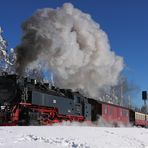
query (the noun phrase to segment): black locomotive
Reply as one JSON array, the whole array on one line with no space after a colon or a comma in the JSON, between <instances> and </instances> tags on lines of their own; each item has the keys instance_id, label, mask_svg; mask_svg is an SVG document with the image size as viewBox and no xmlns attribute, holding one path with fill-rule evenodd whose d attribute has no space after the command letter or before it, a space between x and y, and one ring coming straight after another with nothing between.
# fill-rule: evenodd
<instances>
[{"instance_id":1,"label":"black locomotive","mask_svg":"<svg viewBox=\"0 0 148 148\"><path fill-rule=\"evenodd\" d=\"M6 73L2 73L2 76L0 76L0 120L1 124L6 124L10 123L14 124L28 124L34 120L39 121L38 123L40 124L42 118L42 123L47 124L49 124L53 122L54 118L55 122L59 122L63 120L73 120L80 121L87 120L91 120L91 104L88 103L88 99L83 96L78 92L73 92L70 90L63 89L59 89L53 86L49 87L49 83L44 83L38 82L34 79L27 78L21 77L17 75L9 75ZM15 121L14 117L18 119ZM7 115L7 118L3 117Z\"/></svg>"}]
</instances>

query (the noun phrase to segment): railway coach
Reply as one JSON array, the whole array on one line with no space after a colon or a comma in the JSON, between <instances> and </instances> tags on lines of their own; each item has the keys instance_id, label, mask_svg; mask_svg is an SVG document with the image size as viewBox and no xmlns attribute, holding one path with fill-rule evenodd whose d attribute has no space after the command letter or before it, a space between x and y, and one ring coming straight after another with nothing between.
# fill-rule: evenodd
<instances>
[{"instance_id":1,"label":"railway coach","mask_svg":"<svg viewBox=\"0 0 148 148\"><path fill-rule=\"evenodd\" d=\"M119 126L121 124L126 125L124 126L128 125L130 120L129 119L129 114L130 110L128 108L117 105L116 105L109 103L98 101L91 99L89 99L89 102L92 106L92 117L91 115L92 119L90 120L95 121L99 120L99 116L100 117L105 121L114 125L115 126Z\"/></svg>"},{"instance_id":2,"label":"railway coach","mask_svg":"<svg viewBox=\"0 0 148 148\"><path fill-rule=\"evenodd\" d=\"M143 113L134 111L135 110L130 110L130 115L129 120L130 118L130 123L131 123L136 126L148 127L148 115Z\"/></svg>"}]
</instances>

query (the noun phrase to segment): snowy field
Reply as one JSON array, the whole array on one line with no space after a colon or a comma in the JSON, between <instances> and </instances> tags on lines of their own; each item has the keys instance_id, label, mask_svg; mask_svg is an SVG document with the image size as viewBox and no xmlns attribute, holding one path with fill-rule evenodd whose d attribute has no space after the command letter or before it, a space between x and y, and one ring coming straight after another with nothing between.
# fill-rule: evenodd
<instances>
[{"instance_id":1,"label":"snowy field","mask_svg":"<svg viewBox=\"0 0 148 148\"><path fill-rule=\"evenodd\" d=\"M37 127L31 126L29 127L0 127L0 148L148 148L148 129L140 128L111 128L99 127L77 126L43 126Z\"/></svg>"}]
</instances>

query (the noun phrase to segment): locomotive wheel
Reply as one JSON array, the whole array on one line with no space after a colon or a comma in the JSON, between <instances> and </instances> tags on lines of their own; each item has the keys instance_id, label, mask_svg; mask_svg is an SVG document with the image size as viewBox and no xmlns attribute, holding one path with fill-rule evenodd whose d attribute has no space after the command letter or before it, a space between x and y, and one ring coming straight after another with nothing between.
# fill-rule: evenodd
<instances>
[{"instance_id":1,"label":"locomotive wheel","mask_svg":"<svg viewBox=\"0 0 148 148\"><path fill-rule=\"evenodd\" d=\"M40 125L40 121L39 118L40 120L39 116L40 118L40 113L39 113L35 111L30 110L29 113L29 120L28 125Z\"/></svg>"}]
</instances>

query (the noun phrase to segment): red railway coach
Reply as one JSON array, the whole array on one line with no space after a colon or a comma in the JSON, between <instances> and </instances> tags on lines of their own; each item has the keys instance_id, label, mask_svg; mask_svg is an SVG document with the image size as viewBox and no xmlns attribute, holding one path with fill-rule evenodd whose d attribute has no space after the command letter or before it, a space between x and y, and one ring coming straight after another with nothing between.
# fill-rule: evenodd
<instances>
[{"instance_id":1,"label":"red railway coach","mask_svg":"<svg viewBox=\"0 0 148 148\"><path fill-rule=\"evenodd\" d=\"M129 122L129 109L127 108L115 105L103 102L101 103L102 105L102 118L108 122L113 123L115 125L121 124L122 122L122 124L127 125Z\"/></svg>"},{"instance_id":2,"label":"red railway coach","mask_svg":"<svg viewBox=\"0 0 148 148\"><path fill-rule=\"evenodd\" d=\"M89 101L92 105L92 119L90 120L94 121L98 120L98 116L95 115L99 115L99 117L104 118L102 119L106 121L107 122L112 123L116 126L118 126L120 124L126 125L129 124L129 109L125 107L121 107L121 106L108 103L94 100L92 99L88 99L91 101Z\"/></svg>"}]
</instances>

